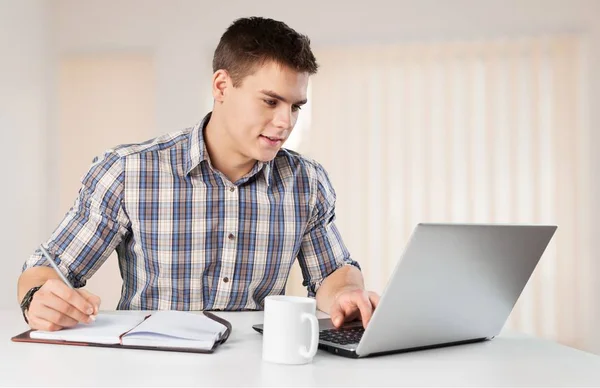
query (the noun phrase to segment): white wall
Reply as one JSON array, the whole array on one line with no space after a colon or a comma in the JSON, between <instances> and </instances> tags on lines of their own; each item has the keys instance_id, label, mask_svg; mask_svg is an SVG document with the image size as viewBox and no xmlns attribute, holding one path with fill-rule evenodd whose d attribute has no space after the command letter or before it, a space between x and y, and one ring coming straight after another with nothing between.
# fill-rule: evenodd
<instances>
[{"instance_id":1,"label":"white wall","mask_svg":"<svg viewBox=\"0 0 600 388\"><path fill-rule=\"evenodd\" d=\"M17 308L16 281L25 258L30 254L41 241L46 221L42 203L47 184L45 180L43 168L46 155L44 144L46 133L46 21L46 10L43 1L37 0L14 1L0 0L0 132L1 140L0 163L2 187L0 191L0 244L2 252L0 276L0 308Z\"/></svg>"},{"instance_id":2,"label":"white wall","mask_svg":"<svg viewBox=\"0 0 600 388\"><path fill-rule=\"evenodd\" d=\"M268 16L285 21L294 28L310 36L316 48L335 44L379 43L417 40L474 39L485 37L513 36L571 32L583 33L589 37L589 57L586 65L590 71L587 92L593 148L600 142L600 25L597 21L600 10L600 2L595 0L374 0L363 2L308 0L298 3L275 1L254 1L144 0L59 0L51 2L49 17L54 27L50 57L70 52L148 49L154 51L157 71L157 99L156 122L159 133L181 128L198 120L210 106L207 94L212 53L219 36L234 18L252 15ZM9 64L0 63L2 86L12 80L5 69L22 67L31 77L21 79L37 79L37 86L44 86L39 64L43 57L41 25L31 20L43 22L40 3L35 1L24 2L16 1L0 3L0 28L8 30L2 38L19 36L19 46L8 47L9 56L18 55ZM38 239L36 230L21 238L18 231L11 231L10 240L18 242L5 249L11 260L22 261L22 257ZM43 133L40 122L30 115L11 111L9 119L19 126L37 134ZM43 97L33 90L27 103L29 111L42 113ZM49 209L44 232L59 219L66 209ZM28 208L20 222L27 226L35 225L37 208ZM24 180L21 174L10 172L14 179L21 179L17 187L35 187L31 179ZM600 304L589 327L600 327ZM594 198L600 198L600 178L592 183ZM597 200L593 207L591 219L600 219L600 206ZM592 333L595 351L600 352L600 333ZM27 205L24 200L9 208L10 215L16 215L15 207ZM592 151L594 167L600 167L600 157ZM596 263L595 273L600 273L600 258ZM10 98L9 94L1 92L0 99ZM9 131L15 139L25 138ZM12 85L13 90L20 90L20 85ZM37 170L32 177L39 177L41 171ZM16 192L1 194L16 197ZM597 293L600 297L600 284L596 284ZM3 134L7 125L2 118ZM28 162L37 166L40 160ZM53 188L49 187L51 204ZM49 123L52 137L52 119Z\"/></svg>"}]
</instances>

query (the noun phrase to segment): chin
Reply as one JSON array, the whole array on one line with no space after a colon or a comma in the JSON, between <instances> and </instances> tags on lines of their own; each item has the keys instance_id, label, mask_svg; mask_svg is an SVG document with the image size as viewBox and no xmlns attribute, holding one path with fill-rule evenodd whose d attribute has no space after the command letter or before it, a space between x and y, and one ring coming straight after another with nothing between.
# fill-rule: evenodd
<instances>
[{"instance_id":1,"label":"chin","mask_svg":"<svg viewBox=\"0 0 600 388\"><path fill-rule=\"evenodd\" d=\"M261 162L266 163L267 163L271 161L275 158L276 154L270 156L269 157L263 156L259 158L257 158L255 159Z\"/></svg>"},{"instance_id":2,"label":"chin","mask_svg":"<svg viewBox=\"0 0 600 388\"><path fill-rule=\"evenodd\" d=\"M279 151L279 150L275 152L260 152L256 154L255 159L261 162L267 163L274 159Z\"/></svg>"}]
</instances>

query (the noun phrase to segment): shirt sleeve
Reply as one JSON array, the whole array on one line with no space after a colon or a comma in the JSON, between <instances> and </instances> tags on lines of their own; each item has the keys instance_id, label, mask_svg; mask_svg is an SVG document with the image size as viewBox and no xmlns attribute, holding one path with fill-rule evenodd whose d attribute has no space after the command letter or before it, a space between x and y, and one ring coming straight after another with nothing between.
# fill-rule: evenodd
<instances>
[{"instance_id":1,"label":"shirt sleeve","mask_svg":"<svg viewBox=\"0 0 600 388\"><path fill-rule=\"evenodd\" d=\"M87 280L95 273L125 236L130 228L130 221L123 207L123 187L124 173L122 159L113 152L109 151L100 158L96 157L87 173L82 177L82 186L73 206L46 243L49 252L54 255L56 263L76 288L85 286ZM29 268L37 266L50 266L38 249L24 264L23 271Z\"/></svg>"},{"instance_id":2,"label":"shirt sleeve","mask_svg":"<svg viewBox=\"0 0 600 388\"><path fill-rule=\"evenodd\" d=\"M304 279L303 284L308 290L308 296L314 297L323 280L337 269L345 265L352 265L360 269L359 264L351 258L347 249L335 224L335 207L336 195L328 176L321 164L314 163L314 174L310 178L314 186L314 192L311 207L311 215L303 238L298 256L299 263Z\"/></svg>"}]
</instances>

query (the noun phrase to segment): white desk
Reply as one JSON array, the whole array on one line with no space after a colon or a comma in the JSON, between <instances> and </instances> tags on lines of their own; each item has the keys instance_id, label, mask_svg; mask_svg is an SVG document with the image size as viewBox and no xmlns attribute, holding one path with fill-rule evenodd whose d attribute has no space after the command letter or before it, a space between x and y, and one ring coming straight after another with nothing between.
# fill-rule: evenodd
<instances>
[{"instance_id":1,"label":"white desk","mask_svg":"<svg viewBox=\"0 0 600 388\"><path fill-rule=\"evenodd\" d=\"M261 360L261 336L251 329L252 324L262 321L262 312L219 313L233 324L233 331L227 343L210 355L120 349L98 348L10 342L10 338L26 329L19 311L0 311L0 385L69 386L192 386L438 386L600 386L600 357L550 342L526 336L504 334L489 342L354 360L319 351L311 365L289 366L266 363Z\"/></svg>"}]
</instances>

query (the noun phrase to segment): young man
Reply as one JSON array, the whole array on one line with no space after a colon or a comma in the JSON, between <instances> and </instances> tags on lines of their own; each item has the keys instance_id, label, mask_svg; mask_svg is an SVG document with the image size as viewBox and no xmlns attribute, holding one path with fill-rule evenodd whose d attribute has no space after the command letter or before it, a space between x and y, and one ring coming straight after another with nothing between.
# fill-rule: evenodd
<instances>
[{"instance_id":1,"label":"young man","mask_svg":"<svg viewBox=\"0 0 600 388\"><path fill-rule=\"evenodd\" d=\"M378 301L378 295L365 291L359 265L351 259L334 223L335 194L325 170L318 164L282 147L293 128L306 98L308 78L318 70L308 39L281 22L262 18L246 18L235 21L222 36L214 55L212 85L214 108L196 127L162 136L141 144L121 146L108 151L94 162L82 181L82 186L75 204L46 244L62 270L77 290L69 289L38 252L27 260L18 282L18 296L26 319L33 329L56 330L93 320L101 300L81 288L116 248L124 284L118 309L239 310L262 309L265 296L283 293L291 266L297 257L310 296L316 296L318 308L330 314L335 325L360 317L366 326Z\"/></svg>"}]
</instances>

